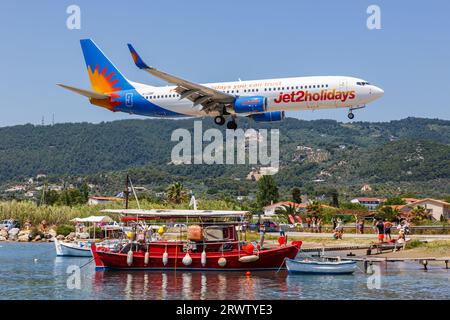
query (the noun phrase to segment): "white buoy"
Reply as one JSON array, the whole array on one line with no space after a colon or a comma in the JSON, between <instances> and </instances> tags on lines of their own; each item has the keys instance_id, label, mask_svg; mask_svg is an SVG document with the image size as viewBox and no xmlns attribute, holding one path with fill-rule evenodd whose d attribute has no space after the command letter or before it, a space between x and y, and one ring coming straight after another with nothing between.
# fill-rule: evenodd
<instances>
[{"instance_id":1,"label":"white buoy","mask_svg":"<svg viewBox=\"0 0 450 320\"><path fill-rule=\"evenodd\" d=\"M219 266L223 267L225 266L227 262L225 258L224 257L220 257L222 258L219 258L218 263Z\"/></svg>"},{"instance_id":2,"label":"white buoy","mask_svg":"<svg viewBox=\"0 0 450 320\"><path fill-rule=\"evenodd\" d=\"M38 259L36 257L34 260L34 263L37 263L38 261Z\"/></svg>"},{"instance_id":3,"label":"white buoy","mask_svg":"<svg viewBox=\"0 0 450 320\"><path fill-rule=\"evenodd\" d=\"M187 266L191 265L192 261L192 259L189 254L190 253L185 253L187 254L183 257L182 262L185 266Z\"/></svg>"},{"instance_id":4,"label":"white buoy","mask_svg":"<svg viewBox=\"0 0 450 320\"><path fill-rule=\"evenodd\" d=\"M133 251L131 249L128 251L127 258L127 262L128 266L131 266L133 263Z\"/></svg>"},{"instance_id":5,"label":"white buoy","mask_svg":"<svg viewBox=\"0 0 450 320\"><path fill-rule=\"evenodd\" d=\"M201 265L204 267L206 264L206 253L204 249L201 255Z\"/></svg>"},{"instance_id":6,"label":"white buoy","mask_svg":"<svg viewBox=\"0 0 450 320\"><path fill-rule=\"evenodd\" d=\"M144 262L145 266L147 266L149 262L149 254L148 250L145 254L144 258Z\"/></svg>"},{"instance_id":7,"label":"white buoy","mask_svg":"<svg viewBox=\"0 0 450 320\"><path fill-rule=\"evenodd\" d=\"M168 261L168 255L167 251L165 251L162 257L162 261L164 266L167 265Z\"/></svg>"},{"instance_id":8,"label":"white buoy","mask_svg":"<svg viewBox=\"0 0 450 320\"><path fill-rule=\"evenodd\" d=\"M254 262L258 260L259 260L259 256L255 255L249 255L247 256L243 256L239 258L239 262L247 263L250 262Z\"/></svg>"}]
</instances>

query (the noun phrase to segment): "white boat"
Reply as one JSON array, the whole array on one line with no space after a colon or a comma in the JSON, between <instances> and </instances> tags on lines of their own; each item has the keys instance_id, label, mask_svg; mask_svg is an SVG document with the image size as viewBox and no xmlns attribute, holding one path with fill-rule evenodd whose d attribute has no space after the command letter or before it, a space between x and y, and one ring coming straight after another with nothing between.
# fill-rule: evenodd
<instances>
[{"instance_id":1,"label":"white boat","mask_svg":"<svg viewBox=\"0 0 450 320\"><path fill-rule=\"evenodd\" d=\"M285 259L286 266L289 273L319 274L352 274L355 270L357 266L357 261L325 261L305 260L301 260Z\"/></svg>"},{"instance_id":2,"label":"white boat","mask_svg":"<svg viewBox=\"0 0 450 320\"><path fill-rule=\"evenodd\" d=\"M62 256L85 257L92 257L92 253L90 247L90 242L79 241L77 242L63 242L55 239L54 243L55 243L56 252L57 256Z\"/></svg>"}]
</instances>

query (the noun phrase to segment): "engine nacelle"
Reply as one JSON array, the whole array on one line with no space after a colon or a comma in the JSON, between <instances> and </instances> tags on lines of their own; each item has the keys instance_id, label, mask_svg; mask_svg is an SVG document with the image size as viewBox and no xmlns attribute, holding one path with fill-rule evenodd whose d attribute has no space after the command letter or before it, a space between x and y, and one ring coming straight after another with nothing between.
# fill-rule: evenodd
<instances>
[{"instance_id":1,"label":"engine nacelle","mask_svg":"<svg viewBox=\"0 0 450 320\"><path fill-rule=\"evenodd\" d=\"M234 111L237 113L247 113L262 112L266 111L266 104L267 106L266 98L261 96L250 96L248 97L240 97L235 99L234 104Z\"/></svg>"},{"instance_id":2,"label":"engine nacelle","mask_svg":"<svg viewBox=\"0 0 450 320\"><path fill-rule=\"evenodd\" d=\"M256 122L270 122L281 121L285 118L285 114L284 111L275 111L273 112L268 112L257 114L250 115L251 118Z\"/></svg>"}]
</instances>

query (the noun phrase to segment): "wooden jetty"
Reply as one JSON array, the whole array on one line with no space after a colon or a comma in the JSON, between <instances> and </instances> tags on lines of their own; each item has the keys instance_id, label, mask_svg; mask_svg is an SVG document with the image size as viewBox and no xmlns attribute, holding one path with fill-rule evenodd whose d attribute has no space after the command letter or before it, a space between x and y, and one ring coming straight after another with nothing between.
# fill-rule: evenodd
<instances>
[{"instance_id":1,"label":"wooden jetty","mask_svg":"<svg viewBox=\"0 0 450 320\"><path fill-rule=\"evenodd\" d=\"M430 261L443 262L445 263L445 268L448 269L449 265L450 257L445 257L441 258L431 257L409 258L404 257L404 258L398 257L400 258L390 257L338 257L342 260L347 260L360 261L364 263L364 269L367 273L367 268L375 262L382 262L386 263L386 268L388 262L399 262L414 261L418 262L423 265L424 270L428 270L428 264ZM336 259L337 257L330 257L332 256L326 257L324 258L332 259Z\"/></svg>"}]
</instances>

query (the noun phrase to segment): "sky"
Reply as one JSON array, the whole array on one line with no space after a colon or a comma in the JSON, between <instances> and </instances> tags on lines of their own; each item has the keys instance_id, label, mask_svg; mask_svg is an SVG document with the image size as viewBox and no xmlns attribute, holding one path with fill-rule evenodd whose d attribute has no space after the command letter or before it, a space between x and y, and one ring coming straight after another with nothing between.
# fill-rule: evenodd
<instances>
[{"instance_id":1,"label":"sky","mask_svg":"<svg viewBox=\"0 0 450 320\"><path fill-rule=\"evenodd\" d=\"M83 1L79 0L63 1L44 0L38 1L18 1L2 2L0 14L0 38L2 42L0 65L0 127L27 123L40 124L43 117L46 124L50 123L54 114L55 122L97 122L140 117L110 111L90 105L87 99L57 87L56 82L91 89L79 43L79 39L92 38L126 77L134 81L155 85L166 84L135 67L125 44L132 43L147 63L165 71L198 83L318 75L342 75L362 78L384 89L386 95L364 109L355 111L355 121L386 121L402 119L410 116L445 119L450 120L450 33L450 1L349 1L232 1ZM348 122L346 109L288 112L288 116L304 119L332 119ZM71 30L66 27L67 7L74 4L81 8L81 30ZM369 30L366 25L368 5L379 5L381 12L381 30Z\"/></svg>"}]
</instances>

